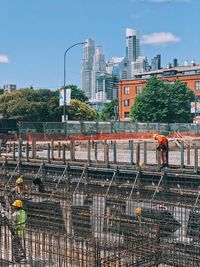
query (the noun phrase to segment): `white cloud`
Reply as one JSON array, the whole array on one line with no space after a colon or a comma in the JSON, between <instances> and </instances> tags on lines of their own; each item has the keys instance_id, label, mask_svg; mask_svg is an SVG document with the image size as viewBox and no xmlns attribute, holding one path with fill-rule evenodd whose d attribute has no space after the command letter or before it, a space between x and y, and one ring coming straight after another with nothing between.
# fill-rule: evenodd
<instances>
[{"instance_id":1,"label":"white cloud","mask_svg":"<svg viewBox=\"0 0 200 267\"><path fill-rule=\"evenodd\" d=\"M9 58L5 55L0 55L0 63L9 63Z\"/></svg>"},{"instance_id":2,"label":"white cloud","mask_svg":"<svg viewBox=\"0 0 200 267\"><path fill-rule=\"evenodd\" d=\"M148 0L149 2L156 3L188 3L192 1L190 0Z\"/></svg>"},{"instance_id":3,"label":"white cloud","mask_svg":"<svg viewBox=\"0 0 200 267\"><path fill-rule=\"evenodd\" d=\"M141 42L142 44L159 45L165 45L169 43L176 43L180 41L180 38L176 36L169 32L155 32L148 35L143 35Z\"/></svg>"}]
</instances>

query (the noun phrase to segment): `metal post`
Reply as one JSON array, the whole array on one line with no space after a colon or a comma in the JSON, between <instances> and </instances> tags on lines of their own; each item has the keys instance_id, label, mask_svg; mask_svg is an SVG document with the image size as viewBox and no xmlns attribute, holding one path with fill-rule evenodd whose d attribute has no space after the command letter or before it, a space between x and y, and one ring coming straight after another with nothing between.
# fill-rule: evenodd
<instances>
[{"instance_id":1,"label":"metal post","mask_svg":"<svg viewBox=\"0 0 200 267\"><path fill-rule=\"evenodd\" d=\"M184 168L184 144L182 140L180 148L181 155L181 159L180 162L181 168Z\"/></svg>"},{"instance_id":2,"label":"metal post","mask_svg":"<svg viewBox=\"0 0 200 267\"><path fill-rule=\"evenodd\" d=\"M54 160L54 141L55 140L51 139L51 159Z\"/></svg>"},{"instance_id":3,"label":"metal post","mask_svg":"<svg viewBox=\"0 0 200 267\"><path fill-rule=\"evenodd\" d=\"M32 139L32 159L35 159L36 157L36 140L34 139Z\"/></svg>"},{"instance_id":4,"label":"metal post","mask_svg":"<svg viewBox=\"0 0 200 267\"><path fill-rule=\"evenodd\" d=\"M51 148L50 144L48 142L47 149L47 162L50 163L51 162L50 158L50 154Z\"/></svg>"},{"instance_id":5,"label":"metal post","mask_svg":"<svg viewBox=\"0 0 200 267\"><path fill-rule=\"evenodd\" d=\"M108 168L109 165L109 146L106 140L104 142L104 162Z\"/></svg>"},{"instance_id":6,"label":"metal post","mask_svg":"<svg viewBox=\"0 0 200 267\"><path fill-rule=\"evenodd\" d=\"M96 141L94 144L94 149L95 159L96 163L98 161L97 150L98 146L97 148L98 145Z\"/></svg>"},{"instance_id":7,"label":"metal post","mask_svg":"<svg viewBox=\"0 0 200 267\"><path fill-rule=\"evenodd\" d=\"M88 42L78 42L80 43L76 43L70 46L65 50L64 57L64 83L63 85L64 89L63 87L64 91L64 99L63 112L65 127L64 125L65 129L65 136L66 134L66 122L65 124L66 120L67 111L66 100L66 55L69 50L74 47L78 45L82 45Z\"/></svg>"},{"instance_id":8,"label":"metal post","mask_svg":"<svg viewBox=\"0 0 200 267\"><path fill-rule=\"evenodd\" d=\"M141 144L137 143L136 148L136 167L139 167L140 163L140 145Z\"/></svg>"},{"instance_id":9,"label":"metal post","mask_svg":"<svg viewBox=\"0 0 200 267\"><path fill-rule=\"evenodd\" d=\"M197 174L198 170L198 149L195 143L194 148L194 170Z\"/></svg>"},{"instance_id":10,"label":"metal post","mask_svg":"<svg viewBox=\"0 0 200 267\"><path fill-rule=\"evenodd\" d=\"M145 141L143 142L143 146L144 160L144 165L148 164L147 163L147 142Z\"/></svg>"},{"instance_id":11,"label":"metal post","mask_svg":"<svg viewBox=\"0 0 200 267\"><path fill-rule=\"evenodd\" d=\"M18 161L21 162L22 158L22 140L19 140L18 145Z\"/></svg>"},{"instance_id":12,"label":"metal post","mask_svg":"<svg viewBox=\"0 0 200 267\"><path fill-rule=\"evenodd\" d=\"M89 139L88 142L88 147L87 145L88 151L88 166L90 164L91 160L91 144Z\"/></svg>"},{"instance_id":13,"label":"metal post","mask_svg":"<svg viewBox=\"0 0 200 267\"><path fill-rule=\"evenodd\" d=\"M133 165L134 161L134 147L133 140L130 140L130 164Z\"/></svg>"},{"instance_id":14,"label":"metal post","mask_svg":"<svg viewBox=\"0 0 200 267\"><path fill-rule=\"evenodd\" d=\"M63 144L63 163L66 164L66 144Z\"/></svg>"},{"instance_id":15,"label":"metal post","mask_svg":"<svg viewBox=\"0 0 200 267\"><path fill-rule=\"evenodd\" d=\"M29 142L27 142L26 145L26 161L29 162Z\"/></svg>"},{"instance_id":16,"label":"metal post","mask_svg":"<svg viewBox=\"0 0 200 267\"><path fill-rule=\"evenodd\" d=\"M116 141L113 141L113 163L116 164L117 162L117 146Z\"/></svg>"},{"instance_id":17,"label":"metal post","mask_svg":"<svg viewBox=\"0 0 200 267\"><path fill-rule=\"evenodd\" d=\"M161 158L162 154L161 156L162 152L161 150L157 150L157 159L158 167L160 170L161 164Z\"/></svg>"},{"instance_id":18,"label":"metal post","mask_svg":"<svg viewBox=\"0 0 200 267\"><path fill-rule=\"evenodd\" d=\"M75 149L74 140L71 140L70 143L70 160L73 161L75 160Z\"/></svg>"},{"instance_id":19,"label":"metal post","mask_svg":"<svg viewBox=\"0 0 200 267\"><path fill-rule=\"evenodd\" d=\"M190 163L190 144L188 144L187 151L187 164L189 167Z\"/></svg>"},{"instance_id":20,"label":"metal post","mask_svg":"<svg viewBox=\"0 0 200 267\"><path fill-rule=\"evenodd\" d=\"M58 158L62 157L61 156L61 144L62 143L58 142Z\"/></svg>"},{"instance_id":21,"label":"metal post","mask_svg":"<svg viewBox=\"0 0 200 267\"><path fill-rule=\"evenodd\" d=\"M16 158L16 153L15 149L16 147L15 143L13 143L13 159L15 162Z\"/></svg>"}]
</instances>

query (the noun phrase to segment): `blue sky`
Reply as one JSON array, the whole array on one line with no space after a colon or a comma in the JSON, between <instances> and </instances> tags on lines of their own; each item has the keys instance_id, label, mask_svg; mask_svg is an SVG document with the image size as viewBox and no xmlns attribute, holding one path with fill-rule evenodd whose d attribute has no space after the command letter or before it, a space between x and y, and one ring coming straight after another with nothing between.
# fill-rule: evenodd
<instances>
[{"instance_id":1,"label":"blue sky","mask_svg":"<svg viewBox=\"0 0 200 267\"><path fill-rule=\"evenodd\" d=\"M75 43L84 41L88 38L94 39L97 45L102 45L107 60L114 56L125 56L125 29L128 27L140 31L142 43L142 55L146 55L149 60L157 54L161 54L162 58L162 66L164 66L174 58L178 58L179 65L183 65L184 60L191 60L195 58L196 62L200 64L200 32L199 28L200 0L81 0L0 0L1 13L0 26L0 88L3 84L12 83L17 84L18 89L31 86L35 88L47 88L56 89L62 86L63 82L63 57L66 48ZM75 84L80 85L80 72L82 53L82 46L77 46L70 50L66 59L66 84Z\"/></svg>"}]
</instances>

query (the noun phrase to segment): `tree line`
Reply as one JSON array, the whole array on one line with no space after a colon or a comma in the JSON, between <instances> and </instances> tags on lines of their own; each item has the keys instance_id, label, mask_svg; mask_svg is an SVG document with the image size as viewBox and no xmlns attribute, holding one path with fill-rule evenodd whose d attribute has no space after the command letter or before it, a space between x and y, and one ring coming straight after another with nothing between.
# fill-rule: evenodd
<instances>
[{"instance_id":1,"label":"tree line","mask_svg":"<svg viewBox=\"0 0 200 267\"><path fill-rule=\"evenodd\" d=\"M131 107L130 118L132 121L147 122L161 122L165 123L182 122L192 122L193 117L190 111L190 104L195 98L194 92L178 80L172 83L162 81L155 78L150 78L147 83L141 94L136 97L134 105ZM15 119L19 121L33 121L37 122L41 121L58 122L60 121L63 113L63 107L59 107L59 90L53 91L46 89L35 90L30 88L24 88L8 94L0 94L0 118L9 119ZM101 112L97 112L90 107L88 98L83 91L79 89L76 85L68 85L67 88L71 88L71 103L67 108L68 120L114 120L119 119L118 114L118 100L116 99L105 105L105 106Z\"/></svg>"}]
</instances>

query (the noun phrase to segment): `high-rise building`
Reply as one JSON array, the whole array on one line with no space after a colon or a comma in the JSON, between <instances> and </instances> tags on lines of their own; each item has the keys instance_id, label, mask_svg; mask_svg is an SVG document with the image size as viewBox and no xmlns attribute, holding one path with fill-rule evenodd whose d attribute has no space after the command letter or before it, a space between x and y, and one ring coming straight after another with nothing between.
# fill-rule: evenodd
<instances>
[{"instance_id":1,"label":"high-rise building","mask_svg":"<svg viewBox=\"0 0 200 267\"><path fill-rule=\"evenodd\" d=\"M106 65L105 58L104 54L103 49L102 47L97 47L95 51L94 57L93 59L93 63L92 80L92 86L91 95L91 99L96 99L96 95L98 94L97 80L98 80L100 76L105 75L106 71Z\"/></svg>"},{"instance_id":2,"label":"high-rise building","mask_svg":"<svg viewBox=\"0 0 200 267\"><path fill-rule=\"evenodd\" d=\"M101 74L96 80L96 86L97 90L96 95L96 100L100 101L104 101L111 100L118 98L118 85L119 81L118 78L114 77L113 75L107 74Z\"/></svg>"},{"instance_id":3,"label":"high-rise building","mask_svg":"<svg viewBox=\"0 0 200 267\"><path fill-rule=\"evenodd\" d=\"M120 80L123 79L127 79L128 77L128 61L127 57L113 57L107 62L107 66L106 69L107 73L112 75Z\"/></svg>"},{"instance_id":4,"label":"high-rise building","mask_svg":"<svg viewBox=\"0 0 200 267\"><path fill-rule=\"evenodd\" d=\"M126 28L126 57L128 58L129 68L129 79L131 76L131 62L136 61L140 54L140 36L139 31L133 30L135 29Z\"/></svg>"},{"instance_id":5,"label":"high-rise building","mask_svg":"<svg viewBox=\"0 0 200 267\"><path fill-rule=\"evenodd\" d=\"M151 59L151 70L157 70L161 69L161 55L158 54L158 55Z\"/></svg>"},{"instance_id":6,"label":"high-rise building","mask_svg":"<svg viewBox=\"0 0 200 267\"><path fill-rule=\"evenodd\" d=\"M175 57L173 60L173 64L172 65L173 67L177 67L178 65L178 61Z\"/></svg>"},{"instance_id":7,"label":"high-rise building","mask_svg":"<svg viewBox=\"0 0 200 267\"><path fill-rule=\"evenodd\" d=\"M118 98L118 86L119 80L127 79L128 77L128 59L125 57L113 57L107 62L106 71L109 76L110 74L109 79L107 76L107 81L106 86L108 87L107 90L107 97L110 101L111 100Z\"/></svg>"},{"instance_id":8,"label":"high-rise building","mask_svg":"<svg viewBox=\"0 0 200 267\"><path fill-rule=\"evenodd\" d=\"M131 78L134 78L135 75L139 73L143 73L144 72L149 71L149 65L147 59L147 57L143 56L139 56L136 60L136 61L131 62Z\"/></svg>"},{"instance_id":9,"label":"high-rise building","mask_svg":"<svg viewBox=\"0 0 200 267\"><path fill-rule=\"evenodd\" d=\"M92 86L92 79L93 65L93 61L95 50L95 41L91 39L87 39L83 49L82 70L81 68L81 88L85 93L88 98L91 98Z\"/></svg>"}]
</instances>

